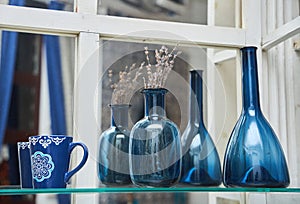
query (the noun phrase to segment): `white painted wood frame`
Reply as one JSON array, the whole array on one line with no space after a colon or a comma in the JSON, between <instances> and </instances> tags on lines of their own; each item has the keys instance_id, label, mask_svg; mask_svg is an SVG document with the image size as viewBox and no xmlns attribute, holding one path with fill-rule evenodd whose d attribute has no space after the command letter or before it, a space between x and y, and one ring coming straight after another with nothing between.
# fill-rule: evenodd
<instances>
[{"instance_id":1,"label":"white painted wood frame","mask_svg":"<svg viewBox=\"0 0 300 204\"><path fill-rule=\"evenodd\" d=\"M101 90L98 89L98 85L102 70L99 61L99 34L81 32L77 38L77 65L75 70L74 91L74 113L73 134L76 140L77 141L81 141L87 145L89 149L89 157L87 162L84 167L75 176L73 183L73 187L89 187L96 188L98 187L97 166L97 150L99 130L99 124L101 124L100 106L101 102ZM73 203L98 203L98 198L97 194L89 194L83 195L77 194L73 194ZM78 152L77 157L73 162L73 166L78 164L82 157L82 152Z\"/></svg>"},{"instance_id":2,"label":"white painted wood frame","mask_svg":"<svg viewBox=\"0 0 300 204\"><path fill-rule=\"evenodd\" d=\"M286 153L290 162L291 175L297 179L292 185L298 185L299 165L299 159L295 153L299 142L296 138L296 134L300 134L295 129L296 118L294 109L296 105L294 99L296 94L294 86L300 84L293 81L294 69L269 69L275 64L278 53L283 54L288 58L295 55L290 48L291 40L276 48L280 50L277 54L272 48L298 34L300 29L300 17L293 18L287 9L285 14L278 14L288 22L279 22L280 26L275 27L276 16L275 3L266 5L265 1L253 0L236 0L235 19L235 28L215 26L214 21L215 0L209 1L209 25L201 25L129 18L97 15L97 0L74 0L74 12L61 11L0 5L0 29L22 32L48 34L76 37L77 42L75 51L76 57L74 96L74 137L88 144L92 156L86 167L74 179L75 187L97 187L96 159L97 143L101 113L99 106L101 99L101 90L97 89L101 70L99 50L99 41L104 39L152 43L177 44L191 46L199 46L235 49L245 46L254 45L259 47L259 79L262 104L264 112L275 126L276 131L281 133L284 148L290 147ZM234 59L234 51L224 52L215 55L214 50L208 50L208 56L213 62L218 63ZM75 195L72 203L98 203L97 194L93 195ZM277 0L276 3L292 10L294 1L287 1ZM282 62L282 58L277 64L288 68L294 66L293 58ZM215 72L208 72L208 86L214 88ZM240 92L239 70L236 74L237 82L237 98L241 97ZM213 112L214 104L208 105L209 112ZM237 101L237 114L240 108L240 101ZM258 200L266 201L265 197L259 196ZM284 75L283 82L279 80L280 75ZM254 196L249 196L249 200L256 200ZM212 134L216 131L211 126ZM268 18L268 22L261 21ZM213 65L207 69L214 69ZM269 9L267 16L265 10ZM78 159L82 156L78 153ZM236 64L239 60L237 55ZM268 108L270 103L272 108Z\"/></svg>"},{"instance_id":3,"label":"white painted wood frame","mask_svg":"<svg viewBox=\"0 0 300 204\"><path fill-rule=\"evenodd\" d=\"M99 60L99 34L88 29L86 30L82 29L78 32L77 28L76 38L77 40L75 53L76 59L74 86L74 114L73 133L76 140L84 142L89 147L89 158L83 169L75 175L73 187L98 187L97 170L97 145L99 130L99 122L101 125L101 116L98 114L100 110L97 104L101 103L101 93L98 89L98 82L101 75L102 68L101 68ZM96 15L98 2L97 0L74 0L74 9L77 13L70 13L68 14L82 15L82 19L84 15ZM78 204L81 203L99 203L97 194L87 195L72 194L72 203ZM67 19L62 17L65 26L68 24L79 26L73 21L75 20L72 16L69 23ZM79 152L74 160L72 164L76 166L82 157L82 152ZM84 21L80 23L87 24Z\"/></svg>"},{"instance_id":4,"label":"white painted wood frame","mask_svg":"<svg viewBox=\"0 0 300 204\"><path fill-rule=\"evenodd\" d=\"M0 28L3 29L23 32L38 33L44 33L58 35L76 36L81 32L98 33L102 39L111 39L127 41L131 41L155 43L164 43L185 45L192 46L211 46L233 48L237 48L245 46L246 40L245 31L242 29L229 28L182 23L148 20L99 15L87 13L79 13L31 8L20 7L4 5L0 5ZM27 18L29 14L32 18Z\"/></svg>"}]
</instances>

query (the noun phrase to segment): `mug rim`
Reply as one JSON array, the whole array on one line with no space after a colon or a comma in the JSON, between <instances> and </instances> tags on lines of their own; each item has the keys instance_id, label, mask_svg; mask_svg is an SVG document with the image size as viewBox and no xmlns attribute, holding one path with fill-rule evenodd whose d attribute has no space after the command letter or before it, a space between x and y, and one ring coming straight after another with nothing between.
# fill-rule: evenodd
<instances>
[{"instance_id":1,"label":"mug rim","mask_svg":"<svg viewBox=\"0 0 300 204\"><path fill-rule=\"evenodd\" d=\"M28 141L21 141L17 142L17 144L27 143L31 143Z\"/></svg>"},{"instance_id":2,"label":"mug rim","mask_svg":"<svg viewBox=\"0 0 300 204\"><path fill-rule=\"evenodd\" d=\"M25 149L27 148L25 147L30 148L31 143L28 141L23 142L19 141L21 142L17 142L17 147L19 151L20 147L21 149Z\"/></svg>"},{"instance_id":3,"label":"mug rim","mask_svg":"<svg viewBox=\"0 0 300 204\"><path fill-rule=\"evenodd\" d=\"M30 136L27 138L41 137L45 137L43 136L50 137L69 137L73 138L73 136L67 135L57 135L53 134L49 135L51 134L48 135L44 134L46 135L41 134L43 135L36 135Z\"/></svg>"}]
</instances>

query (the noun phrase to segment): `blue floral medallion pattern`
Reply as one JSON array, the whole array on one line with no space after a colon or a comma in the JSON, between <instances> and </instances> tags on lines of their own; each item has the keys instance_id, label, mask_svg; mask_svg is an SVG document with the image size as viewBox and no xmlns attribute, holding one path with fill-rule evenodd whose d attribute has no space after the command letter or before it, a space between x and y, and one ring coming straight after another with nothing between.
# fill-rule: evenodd
<instances>
[{"instance_id":1,"label":"blue floral medallion pattern","mask_svg":"<svg viewBox=\"0 0 300 204\"><path fill-rule=\"evenodd\" d=\"M34 179L38 182L41 182L51 177L51 174L54 169L55 166L52 160L52 158L49 154L45 154L39 151L36 151L32 157L32 175Z\"/></svg>"}]
</instances>

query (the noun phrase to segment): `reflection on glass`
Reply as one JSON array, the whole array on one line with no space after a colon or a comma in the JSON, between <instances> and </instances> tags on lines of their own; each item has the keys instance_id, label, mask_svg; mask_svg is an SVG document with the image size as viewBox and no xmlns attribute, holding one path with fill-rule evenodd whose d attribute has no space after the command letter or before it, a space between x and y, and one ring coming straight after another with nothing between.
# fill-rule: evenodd
<instances>
[{"instance_id":1,"label":"reflection on glass","mask_svg":"<svg viewBox=\"0 0 300 204\"><path fill-rule=\"evenodd\" d=\"M14 5L27 7L31 7L44 9L48 9L51 2L57 2L62 5L62 10L67 11L73 11L74 3L74 1L72 0L63 0L57 1L51 0L53 1L35 0L0 0L0 4L7 5Z\"/></svg>"},{"instance_id":2,"label":"reflection on glass","mask_svg":"<svg viewBox=\"0 0 300 204\"><path fill-rule=\"evenodd\" d=\"M0 180L6 183L0 182L3 185L19 185L18 171L10 171L13 169L18 169L17 151L16 142L23 141L28 141L28 135L35 135L39 133L49 133L53 124L49 119L53 118L50 112L49 86L47 73L47 69L51 68L47 62L47 53L44 48L44 36L35 34L3 31L1 35L1 82L6 85L1 87L0 96L2 101L5 98L8 102L7 108L8 112L7 117L5 117L6 125L1 119L1 125L4 125L5 133L3 140L3 147L8 144L9 160L3 159L0 164ZM68 122L68 131L70 135L69 129L72 130L72 103L74 59L74 50L75 42L73 38L61 37L57 37L58 48L63 55L58 53L56 57L56 62L61 62L54 65L62 71L61 80L63 84L62 88L65 100L60 102L62 106L66 106L66 119ZM18 198L25 202L33 202L33 197L22 197ZM10 77L8 77L8 70L10 70ZM60 199L65 196L59 196ZM4 155L0 155L2 159Z\"/></svg>"},{"instance_id":3,"label":"reflection on glass","mask_svg":"<svg viewBox=\"0 0 300 204\"><path fill-rule=\"evenodd\" d=\"M100 7L98 10L100 14L110 15L115 16L121 16L147 19L160 20L181 22L201 24L207 24L207 0L199 0L195 1L191 0L188 1L184 0L102 0L104 1L99 1Z\"/></svg>"},{"instance_id":4,"label":"reflection on glass","mask_svg":"<svg viewBox=\"0 0 300 204\"><path fill-rule=\"evenodd\" d=\"M165 89L158 88L156 89L143 89L145 114L144 118L135 124L131 131L129 145L129 164L131 180L135 184L141 186L166 187L172 186L179 180L181 168L181 154L180 133L176 125L165 116L165 95L168 91Z\"/></svg>"}]
</instances>

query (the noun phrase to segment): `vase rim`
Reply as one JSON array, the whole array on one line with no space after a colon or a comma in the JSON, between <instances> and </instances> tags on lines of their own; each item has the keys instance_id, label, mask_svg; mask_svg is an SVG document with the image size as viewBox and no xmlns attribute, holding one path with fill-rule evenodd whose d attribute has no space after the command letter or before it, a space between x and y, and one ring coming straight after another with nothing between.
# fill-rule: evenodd
<instances>
[{"instance_id":1,"label":"vase rim","mask_svg":"<svg viewBox=\"0 0 300 204\"><path fill-rule=\"evenodd\" d=\"M145 88L140 92L145 93L150 93L148 92L153 93L162 92L166 93L169 91L165 88Z\"/></svg>"},{"instance_id":2,"label":"vase rim","mask_svg":"<svg viewBox=\"0 0 300 204\"><path fill-rule=\"evenodd\" d=\"M192 73L196 72L200 73L203 73L205 71L203 70L197 69L193 69L188 72Z\"/></svg>"},{"instance_id":3,"label":"vase rim","mask_svg":"<svg viewBox=\"0 0 300 204\"><path fill-rule=\"evenodd\" d=\"M244 47L239 50L243 51L253 51L257 50L257 47L255 46L246 46L248 47Z\"/></svg>"},{"instance_id":4,"label":"vase rim","mask_svg":"<svg viewBox=\"0 0 300 204\"><path fill-rule=\"evenodd\" d=\"M112 108L115 107L131 107L131 104L109 104L108 106Z\"/></svg>"}]
</instances>

